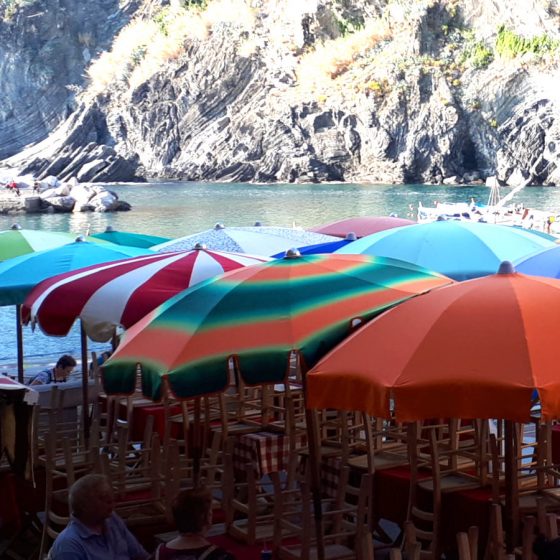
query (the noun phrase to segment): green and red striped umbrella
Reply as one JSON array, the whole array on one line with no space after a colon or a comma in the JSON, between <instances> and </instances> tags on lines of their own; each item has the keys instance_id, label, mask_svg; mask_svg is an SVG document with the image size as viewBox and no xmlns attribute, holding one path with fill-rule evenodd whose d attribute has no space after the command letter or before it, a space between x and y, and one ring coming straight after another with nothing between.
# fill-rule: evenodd
<instances>
[{"instance_id":1,"label":"green and red striped umbrella","mask_svg":"<svg viewBox=\"0 0 560 560\"><path fill-rule=\"evenodd\" d=\"M297 351L303 359L305 366L310 367L351 332L354 318L368 320L387 308L418 294L449 283L450 279L417 266L392 259L358 255L309 255L281 259L233 271L188 289L169 300L137 323L126 332L120 346L103 369L104 387L109 394L130 393L134 390L137 364L141 364L144 395L159 399L162 376L167 377L172 392L178 397L189 398L225 389L228 379L228 360L233 356L237 360L240 373L248 384L278 382L284 380L288 370L290 353Z\"/></svg>"}]
</instances>

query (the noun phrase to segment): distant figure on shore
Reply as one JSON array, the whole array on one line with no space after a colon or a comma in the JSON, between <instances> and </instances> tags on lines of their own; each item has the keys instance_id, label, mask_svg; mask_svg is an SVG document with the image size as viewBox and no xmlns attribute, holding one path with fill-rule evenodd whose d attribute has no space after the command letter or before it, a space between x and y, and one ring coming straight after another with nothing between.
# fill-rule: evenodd
<instances>
[{"instance_id":1,"label":"distant figure on shore","mask_svg":"<svg viewBox=\"0 0 560 560\"><path fill-rule=\"evenodd\" d=\"M179 535L166 544L162 544L156 549L155 560L236 560L233 555L220 547L211 544L205 537L212 524L212 496L208 489L202 487L181 491L177 496L172 505L172 512Z\"/></svg>"},{"instance_id":2,"label":"distant figure on shore","mask_svg":"<svg viewBox=\"0 0 560 560\"><path fill-rule=\"evenodd\" d=\"M69 524L56 539L48 556L48 560L145 560L150 556L128 529L123 521L114 511L114 501L112 489L106 477L98 474L87 474L74 483L69 492L69 505L72 516Z\"/></svg>"},{"instance_id":3,"label":"distant figure on shore","mask_svg":"<svg viewBox=\"0 0 560 560\"><path fill-rule=\"evenodd\" d=\"M17 184L13 179L12 181L6 184L6 188L9 189L18 196L20 196L20 192Z\"/></svg>"},{"instance_id":4,"label":"distant figure on shore","mask_svg":"<svg viewBox=\"0 0 560 560\"><path fill-rule=\"evenodd\" d=\"M31 385L38 385L62 382L65 382L76 366L76 361L71 355L63 355L58 360L54 368L48 368L38 373L28 384Z\"/></svg>"},{"instance_id":5,"label":"distant figure on shore","mask_svg":"<svg viewBox=\"0 0 560 560\"><path fill-rule=\"evenodd\" d=\"M36 180L35 179L33 186L33 193L39 193L41 192L41 188L40 183Z\"/></svg>"}]
</instances>

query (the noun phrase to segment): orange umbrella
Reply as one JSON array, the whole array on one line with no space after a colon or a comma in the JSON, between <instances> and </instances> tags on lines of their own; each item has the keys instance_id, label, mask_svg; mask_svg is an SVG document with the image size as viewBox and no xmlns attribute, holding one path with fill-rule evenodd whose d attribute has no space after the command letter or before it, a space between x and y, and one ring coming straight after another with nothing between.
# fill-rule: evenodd
<instances>
[{"instance_id":1,"label":"orange umbrella","mask_svg":"<svg viewBox=\"0 0 560 560\"><path fill-rule=\"evenodd\" d=\"M375 416L388 416L391 406L400 422L437 417L473 418L498 418L519 421L529 420L532 392L537 389L541 401L543 419L560 417L560 382L557 347L560 328L560 280L514 273L510 263L503 263L498 274L440 288L401 304L368 323L326 355L308 374L308 407L313 408L330 408L365 411Z\"/></svg>"}]
</instances>

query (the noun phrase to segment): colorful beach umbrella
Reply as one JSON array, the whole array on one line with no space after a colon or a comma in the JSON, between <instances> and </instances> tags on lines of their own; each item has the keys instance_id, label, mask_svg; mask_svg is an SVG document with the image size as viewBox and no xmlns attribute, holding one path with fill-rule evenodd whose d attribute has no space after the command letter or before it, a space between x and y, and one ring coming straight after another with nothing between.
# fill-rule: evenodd
<instances>
[{"instance_id":1,"label":"colorful beach umbrella","mask_svg":"<svg viewBox=\"0 0 560 560\"><path fill-rule=\"evenodd\" d=\"M309 229L310 231L344 238L349 232L353 232L358 239L384 230L415 224L412 220L401 218L394 216L360 216L339 220Z\"/></svg>"},{"instance_id":2,"label":"colorful beach umbrella","mask_svg":"<svg viewBox=\"0 0 560 560\"><path fill-rule=\"evenodd\" d=\"M7 260L0 263L0 306L17 305L16 313L17 321L16 330L18 354L18 380L23 381L23 342L20 305L33 288L42 281L57 274L89 265L95 263L105 262L148 253L148 250L129 247L122 247L108 243L92 243L83 241L83 237L73 238L77 241L41 251L31 252ZM13 230L17 233L23 230Z\"/></svg>"},{"instance_id":3,"label":"colorful beach umbrella","mask_svg":"<svg viewBox=\"0 0 560 560\"><path fill-rule=\"evenodd\" d=\"M80 240L51 249L26 254L4 261L0 263L0 306L18 304L22 304L33 288L43 281L54 276L95 264L103 263L151 253L151 251L144 249L107 244L92 243ZM65 305L70 302L66 301L60 304Z\"/></svg>"},{"instance_id":4,"label":"colorful beach umbrella","mask_svg":"<svg viewBox=\"0 0 560 560\"><path fill-rule=\"evenodd\" d=\"M38 285L25 301L22 311L24 321L38 324L43 332L49 335L65 336L69 331L76 319L80 318L87 335L94 341L108 341L113 334L116 326L128 328L156 307L180 292L202 281L235 269L268 261L268 258L208 250L203 246L198 246L194 251L173 253L160 253L98 265L54 277Z\"/></svg>"},{"instance_id":5,"label":"colorful beach umbrella","mask_svg":"<svg viewBox=\"0 0 560 560\"><path fill-rule=\"evenodd\" d=\"M127 331L116 352L103 368L104 387L110 393L129 393L134 390L137 363L142 364L143 393L155 399L160 396L162 375L167 377L171 389L177 396L185 398L224 390L228 379L228 361L234 356L241 374L247 383L282 382L287 374L291 353L297 351L306 365L311 365L351 332L353 318L368 320L383 310L419 293L449 283L449 279L416 266L389 259L360 256L311 255L276 260L231 272L193 287L166 302Z\"/></svg>"},{"instance_id":6,"label":"colorful beach umbrella","mask_svg":"<svg viewBox=\"0 0 560 560\"><path fill-rule=\"evenodd\" d=\"M560 245L555 246L523 258L515 262L515 267L517 271L521 273L552 278L560 279Z\"/></svg>"},{"instance_id":7,"label":"colorful beach umbrella","mask_svg":"<svg viewBox=\"0 0 560 560\"><path fill-rule=\"evenodd\" d=\"M50 249L74 242L78 235L71 233L23 229L16 224L9 230L0 231L0 261L2 261L22 255L26 254ZM86 240L93 241L106 244L106 241L86 238Z\"/></svg>"},{"instance_id":8,"label":"colorful beach umbrella","mask_svg":"<svg viewBox=\"0 0 560 560\"><path fill-rule=\"evenodd\" d=\"M425 223L388 230L360 239L336 251L341 254L366 254L389 257L403 260L440 272L458 281L493 274L504 260L514 261L537 251L555 246L552 241L514 228L491 224L450 220Z\"/></svg>"},{"instance_id":9,"label":"colorful beach umbrella","mask_svg":"<svg viewBox=\"0 0 560 560\"><path fill-rule=\"evenodd\" d=\"M352 233L350 233L345 238L334 241L299 247L297 249L301 255L322 254L330 254L356 240L356 236ZM274 258L283 258L287 252L284 251L271 256Z\"/></svg>"},{"instance_id":10,"label":"colorful beach umbrella","mask_svg":"<svg viewBox=\"0 0 560 560\"><path fill-rule=\"evenodd\" d=\"M252 227L226 227L221 224L216 224L215 228L183 237L152 247L153 250L167 252L172 251L191 250L197 242L205 244L209 249L269 256L295 247L339 240L337 238L294 228L270 227L257 225Z\"/></svg>"},{"instance_id":11,"label":"colorful beach umbrella","mask_svg":"<svg viewBox=\"0 0 560 560\"><path fill-rule=\"evenodd\" d=\"M524 422L529 420L534 389L538 391L544 419L560 418L560 378L557 373L556 337L560 329L560 280L515 274L508 262L498 274L441 288L398 306L364 326L321 360L307 375L309 407L365 411L374 416L388 417L392 409L400 422L430 418L499 418Z\"/></svg>"},{"instance_id":12,"label":"colorful beach umbrella","mask_svg":"<svg viewBox=\"0 0 560 560\"><path fill-rule=\"evenodd\" d=\"M560 280L528 276L513 272L511 263L503 263L498 274L444 287L408 301L372 321L343 342L315 366L307 375L307 403L310 408L365 411L373 416L388 417L394 412L396 420L404 422L436 418L497 418L505 421L505 514L508 548L512 548L517 539L516 494L519 449L514 422L527 422L531 419L532 397L536 389L541 403L541 419L545 421L560 418L560 378L557 373L557 334L560 329Z\"/></svg>"},{"instance_id":13,"label":"colorful beach umbrella","mask_svg":"<svg viewBox=\"0 0 560 560\"><path fill-rule=\"evenodd\" d=\"M112 226L108 226L104 232L92 234L93 238L107 241L119 245L144 248L149 248L154 245L166 242L170 240L169 238L138 233L117 231Z\"/></svg>"}]
</instances>

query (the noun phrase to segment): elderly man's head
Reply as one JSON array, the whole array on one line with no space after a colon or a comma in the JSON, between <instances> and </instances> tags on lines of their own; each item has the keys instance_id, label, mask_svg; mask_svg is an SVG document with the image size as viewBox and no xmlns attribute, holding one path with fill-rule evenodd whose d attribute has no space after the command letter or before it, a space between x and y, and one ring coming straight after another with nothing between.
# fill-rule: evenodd
<instances>
[{"instance_id":1,"label":"elderly man's head","mask_svg":"<svg viewBox=\"0 0 560 560\"><path fill-rule=\"evenodd\" d=\"M70 490L69 497L69 501L72 514L86 525L91 524L99 524L105 519L111 516L114 506L113 492L108 480L105 476L96 474L89 474L76 481Z\"/></svg>"}]
</instances>

